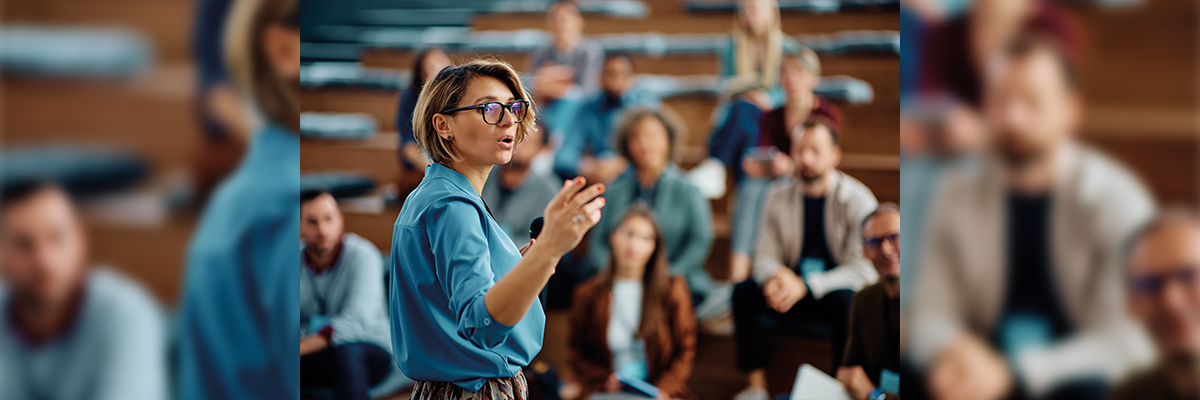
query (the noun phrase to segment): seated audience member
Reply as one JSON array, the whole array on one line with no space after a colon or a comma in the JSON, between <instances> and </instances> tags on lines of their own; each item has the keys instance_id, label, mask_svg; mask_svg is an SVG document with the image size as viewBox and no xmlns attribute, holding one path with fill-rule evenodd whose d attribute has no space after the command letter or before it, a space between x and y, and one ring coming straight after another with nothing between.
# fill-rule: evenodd
<instances>
[{"instance_id":1,"label":"seated audience member","mask_svg":"<svg viewBox=\"0 0 1200 400\"><path fill-rule=\"evenodd\" d=\"M531 165L534 160L548 145L548 136L544 130L536 129L530 131L524 141L515 145L510 163L493 167L481 194L483 200L493 212L494 218L519 247L528 244L530 240L529 228L532 221L542 215L545 205L549 203L561 188L561 182L534 170Z\"/></svg>"},{"instance_id":2,"label":"seated audience member","mask_svg":"<svg viewBox=\"0 0 1200 400\"><path fill-rule=\"evenodd\" d=\"M781 67L780 83L786 95L785 103L781 106L765 113L761 122L761 131L758 137L758 145L774 147L784 152L779 154L780 158L790 161L787 157L786 151L791 148L791 130L808 119L809 115L820 115L828 119L839 132L842 125L842 115L840 109L829 100L815 93L820 82L822 70L820 60L815 52L805 47L798 53L785 58ZM770 169L760 164L747 163L744 159L741 165L750 167L742 169L751 177L773 177L788 174L790 169Z\"/></svg>"},{"instance_id":3,"label":"seated audience member","mask_svg":"<svg viewBox=\"0 0 1200 400\"><path fill-rule=\"evenodd\" d=\"M301 328L304 332L299 348L301 385L305 387L332 387L337 398L367 399L369 388L383 381L391 371L391 336L384 292L382 256L373 243L355 234L344 232L343 217L333 196L326 192L305 192L301 198L301 237L304 244L300 283L300 312Z\"/></svg>"},{"instance_id":4,"label":"seated audience member","mask_svg":"<svg viewBox=\"0 0 1200 400\"><path fill-rule=\"evenodd\" d=\"M783 33L777 0L739 0L736 18L728 41L717 49L720 62L720 74L725 86L734 89L735 98L751 103L761 110L770 110L782 103L783 94L779 87L779 67L784 54L798 51L798 45ZM723 122L723 118L718 118L718 123Z\"/></svg>"},{"instance_id":5,"label":"seated audience member","mask_svg":"<svg viewBox=\"0 0 1200 400\"><path fill-rule=\"evenodd\" d=\"M159 306L139 285L109 270L88 268L88 241L83 224L66 193L55 184L17 184L5 190L0 211L0 295L0 392L0 399L28 399L67 400L80 399L131 400L168 398L166 329Z\"/></svg>"},{"instance_id":6,"label":"seated audience member","mask_svg":"<svg viewBox=\"0 0 1200 400\"><path fill-rule=\"evenodd\" d=\"M777 0L739 0L737 14L729 39L717 47L723 98L714 111L712 119L714 130L710 137L710 154L725 163L727 168L737 170L738 164L731 162L741 154L725 148L727 143L732 147L738 144L751 145L757 141L754 137L747 138L743 133L748 131L757 136L759 122L763 112L776 108L783 103L785 94L780 85L780 66L785 54L798 52L801 47L782 32Z\"/></svg>"},{"instance_id":7,"label":"seated audience member","mask_svg":"<svg viewBox=\"0 0 1200 400\"><path fill-rule=\"evenodd\" d=\"M900 209L895 204L885 203L869 215L862 223L863 250L866 256L871 261L879 275L879 283L865 287L854 296L849 315L848 335L842 367L837 370L837 379L844 384L853 398L860 400L899 399L900 379L900 235Z\"/></svg>"},{"instance_id":8,"label":"seated audience member","mask_svg":"<svg viewBox=\"0 0 1200 400\"><path fill-rule=\"evenodd\" d=\"M550 129L551 137L560 141L564 132L560 127L560 121L569 121L569 117L584 96L596 91L605 53L599 43L582 37L584 21L577 4L570 0L558 0L552 4L546 14L546 26L551 35L551 44L532 51L529 64L533 69L534 79L532 85L533 95L542 111L540 124Z\"/></svg>"},{"instance_id":9,"label":"seated audience member","mask_svg":"<svg viewBox=\"0 0 1200 400\"><path fill-rule=\"evenodd\" d=\"M826 119L814 118L794 130L791 155L797 164L793 179L774 186L766 199L755 252L752 278L734 286L732 302L739 369L748 373L748 387L736 397L741 400L768 399L765 369L767 353L766 333L762 317L788 323L817 320L825 323L832 333L831 339L834 349L844 349L848 313L854 291L876 281L877 275L862 252L861 221L877 207L877 200L865 185L837 169L841 154L836 135ZM833 351L833 365L840 365L842 351Z\"/></svg>"},{"instance_id":10,"label":"seated audience member","mask_svg":"<svg viewBox=\"0 0 1200 400\"><path fill-rule=\"evenodd\" d=\"M696 340L696 324L687 283L683 277L670 275L667 266L667 245L652 212L646 206L636 205L624 212L620 223L605 238L610 244L611 264L595 277L576 288L572 305L569 341L569 362L582 388L581 400L597 392L617 393L622 390L621 381L634 379L649 383L659 389L659 399L692 397L686 385L694 364Z\"/></svg>"},{"instance_id":11,"label":"seated audience member","mask_svg":"<svg viewBox=\"0 0 1200 400\"><path fill-rule=\"evenodd\" d=\"M714 289L714 283L704 266L713 241L711 206L696 187L684 179L681 171L672 162L675 146L680 136L678 123L672 114L663 114L667 110L635 109L626 114L618 128L616 146L621 155L630 161L631 167L607 186L605 215L592 231L587 263L591 268L598 269L610 263L608 236L620 220L613 217L620 216L635 204L643 204L652 209L659 218L663 238L667 246L668 264L672 273L684 276L697 304Z\"/></svg>"},{"instance_id":12,"label":"seated audience member","mask_svg":"<svg viewBox=\"0 0 1200 400\"><path fill-rule=\"evenodd\" d=\"M413 134L412 115L415 109L418 97L425 81L445 67L452 65L451 61L445 52L438 48L433 47L419 51L414 60L414 65L411 71L411 84L401 95L396 120L399 140L398 157L401 164L405 170L423 174L424 168L428 161L417 144Z\"/></svg>"},{"instance_id":13,"label":"seated audience member","mask_svg":"<svg viewBox=\"0 0 1200 400\"><path fill-rule=\"evenodd\" d=\"M737 146L736 153L729 153L729 165L736 169L740 166L738 189L735 205L732 240L731 271L732 281L739 282L747 278L763 202L772 182L790 177L794 170L794 163L787 153L791 147L790 133L814 115L828 119L834 131L841 132L841 113L835 105L813 92L819 82L821 69L819 60L814 52L805 48L801 53L784 59L780 81L787 95L787 102L782 106L764 114L761 121L761 131L746 136L756 138L758 146L779 150L769 160L744 158L745 146Z\"/></svg>"},{"instance_id":14,"label":"seated audience member","mask_svg":"<svg viewBox=\"0 0 1200 400\"><path fill-rule=\"evenodd\" d=\"M1043 32L1025 32L994 57L995 67L987 80L983 106L994 144L972 167L943 171L928 216L912 302L906 353L927 376L913 385L926 384L932 398L989 400L1003 398L1100 399L1106 384L1152 356L1145 335L1135 327L1123 302L1120 253L1124 241L1153 215L1154 203L1137 176L1094 149L1074 141L1084 111L1073 64L1062 54L1061 44Z\"/></svg>"},{"instance_id":15,"label":"seated audience member","mask_svg":"<svg viewBox=\"0 0 1200 400\"><path fill-rule=\"evenodd\" d=\"M1126 260L1126 285L1128 305L1133 314L1149 332L1157 347L1159 361L1154 367L1133 376L1117 386L1109 395L1111 400L1180 400L1200 398L1200 220L1193 214L1166 214L1153 222L1132 238Z\"/></svg>"},{"instance_id":16,"label":"seated audience member","mask_svg":"<svg viewBox=\"0 0 1200 400\"><path fill-rule=\"evenodd\" d=\"M587 98L572 115L570 129L564 130L562 144L555 154L555 170L562 179L570 179L582 175L590 182L609 182L626 169L626 160L618 156L612 147L615 127L625 111L639 107L659 108L661 101L657 96L645 91L631 89L635 82L635 71L631 55L624 53L606 55L600 80L601 90Z\"/></svg>"}]
</instances>

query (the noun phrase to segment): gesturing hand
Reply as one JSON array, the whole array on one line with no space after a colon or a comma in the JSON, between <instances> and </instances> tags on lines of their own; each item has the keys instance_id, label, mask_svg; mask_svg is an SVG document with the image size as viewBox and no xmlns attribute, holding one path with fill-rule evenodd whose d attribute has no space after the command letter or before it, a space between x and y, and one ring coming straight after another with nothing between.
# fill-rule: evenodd
<instances>
[{"instance_id":1,"label":"gesturing hand","mask_svg":"<svg viewBox=\"0 0 1200 400\"><path fill-rule=\"evenodd\" d=\"M603 184L594 184L581 191L586 183L586 179L578 177L566 182L558 194L549 202L544 211L544 228L537 241L538 245L547 248L552 254L562 255L575 248L589 229L593 227L600 221L601 215L600 209L605 205L605 199L598 196L606 190Z\"/></svg>"}]
</instances>

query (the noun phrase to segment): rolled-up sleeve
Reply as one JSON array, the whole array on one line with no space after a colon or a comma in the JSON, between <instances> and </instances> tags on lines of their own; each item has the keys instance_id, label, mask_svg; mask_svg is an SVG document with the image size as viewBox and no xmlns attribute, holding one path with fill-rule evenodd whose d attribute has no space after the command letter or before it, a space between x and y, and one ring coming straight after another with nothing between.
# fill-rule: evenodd
<instances>
[{"instance_id":1,"label":"rolled-up sleeve","mask_svg":"<svg viewBox=\"0 0 1200 400\"><path fill-rule=\"evenodd\" d=\"M484 216L481 210L466 199L448 199L433 205L428 211L426 227L434 260L435 273L445 292L457 319L457 334L482 348L491 349L502 344L514 327L494 321L487 308L484 295L493 286L495 281L487 239L484 229Z\"/></svg>"}]
</instances>

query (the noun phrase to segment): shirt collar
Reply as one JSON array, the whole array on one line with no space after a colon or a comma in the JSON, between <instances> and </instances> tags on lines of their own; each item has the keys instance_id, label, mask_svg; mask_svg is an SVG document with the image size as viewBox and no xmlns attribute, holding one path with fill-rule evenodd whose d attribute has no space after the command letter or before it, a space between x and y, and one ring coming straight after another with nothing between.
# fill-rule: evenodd
<instances>
[{"instance_id":1,"label":"shirt collar","mask_svg":"<svg viewBox=\"0 0 1200 400\"><path fill-rule=\"evenodd\" d=\"M479 195L466 177L459 172L439 163L432 163L426 167L425 175L429 178L441 178L445 179L457 188L467 193L470 197L481 200Z\"/></svg>"}]
</instances>

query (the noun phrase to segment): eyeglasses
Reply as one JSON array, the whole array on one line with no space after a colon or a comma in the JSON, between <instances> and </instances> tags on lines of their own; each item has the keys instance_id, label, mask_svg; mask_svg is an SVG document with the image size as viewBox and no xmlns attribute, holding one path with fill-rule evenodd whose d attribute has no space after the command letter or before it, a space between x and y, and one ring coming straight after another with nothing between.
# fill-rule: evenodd
<instances>
[{"instance_id":1,"label":"eyeglasses","mask_svg":"<svg viewBox=\"0 0 1200 400\"><path fill-rule=\"evenodd\" d=\"M891 234L884 236L875 238L867 239L864 243L866 247L873 249L878 249L882 244L885 240L889 243L895 245L899 245L899 234Z\"/></svg>"},{"instance_id":2,"label":"eyeglasses","mask_svg":"<svg viewBox=\"0 0 1200 400\"><path fill-rule=\"evenodd\" d=\"M519 123L523 121L528 114L529 102L524 100L516 100L506 105L497 101L490 101L477 105L448 109L441 112L443 114L447 114L459 111L475 109L479 109L483 117L485 123L492 125L498 124L501 120L503 116L503 110L507 108L514 118L514 123Z\"/></svg>"},{"instance_id":3,"label":"eyeglasses","mask_svg":"<svg viewBox=\"0 0 1200 400\"><path fill-rule=\"evenodd\" d=\"M1197 275L1200 274L1200 268L1196 267L1184 267L1165 274L1146 276L1140 276L1131 278L1129 284L1130 291L1134 294L1140 296L1156 296L1162 293L1169 282L1174 281L1181 284L1186 288L1197 288Z\"/></svg>"}]
</instances>

